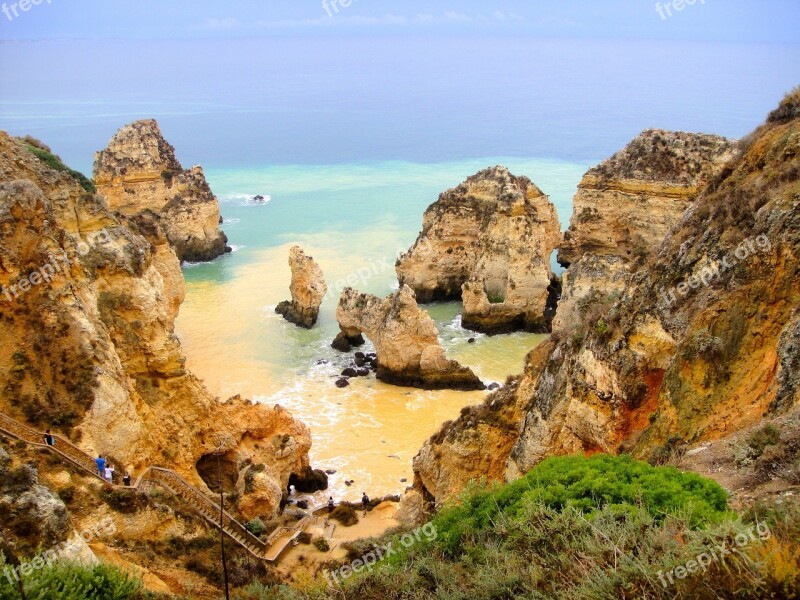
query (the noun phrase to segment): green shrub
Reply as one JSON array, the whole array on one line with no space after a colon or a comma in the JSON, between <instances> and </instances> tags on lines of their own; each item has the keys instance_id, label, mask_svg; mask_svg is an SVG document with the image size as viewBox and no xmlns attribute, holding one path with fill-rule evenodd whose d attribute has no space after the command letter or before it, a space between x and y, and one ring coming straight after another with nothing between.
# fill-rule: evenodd
<instances>
[{"instance_id":1,"label":"green shrub","mask_svg":"<svg viewBox=\"0 0 800 600\"><path fill-rule=\"evenodd\" d=\"M34 571L23 578L25 592L27 600L131 600L144 598L141 581L106 564L100 564L92 566L82 566L74 564L58 563ZM0 580L0 598L7 600L15 600L21 598L16 582L11 582L8 577L2 576Z\"/></svg>"},{"instance_id":2,"label":"green shrub","mask_svg":"<svg viewBox=\"0 0 800 600\"><path fill-rule=\"evenodd\" d=\"M256 536L261 536L266 530L266 526L263 521L259 518L254 518L247 523L246 527L250 532Z\"/></svg>"},{"instance_id":3,"label":"green shrub","mask_svg":"<svg viewBox=\"0 0 800 600\"><path fill-rule=\"evenodd\" d=\"M331 549L329 543L324 537L315 537L312 542L315 547L321 552L327 552Z\"/></svg>"},{"instance_id":4,"label":"green shrub","mask_svg":"<svg viewBox=\"0 0 800 600\"><path fill-rule=\"evenodd\" d=\"M572 456L550 458L537 465L522 478L504 487L474 492L458 506L441 512L433 521L438 531L438 543L446 553L457 553L464 540L488 527L499 512L514 517L529 503L535 502L558 511L570 507L589 515L605 506L613 511L623 513L637 507L644 508L657 522L669 515L684 514L693 528L720 521L727 516L727 494L717 483L692 473L683 472L671 467L657 467L622 456L596 455L592 457Z\"/></svg>"},{"instance_id":5,"label":"green shrub","mask_svg":"<svg viewBox=\"0 0 800 600\"><path fill-rule=\"evenodd\" d=\"M772 424L768 424L763 427L755 431L748 436L747 441L748 446L753 450L753 458L757 458L761 456L767 446L778 444L781 440L780 433L776 427Z\"/></svg>"},{"instance_id":6,"label":"green shrub","mask_svg":"<svg viewBox=\"0 0 800 600\"><path fill-rule=\"evenodd\" d=\"M57 171L66 173L72 178L86 191L92 193L96 193L96 187L93 181L85 176L81 173L66 166L59 157L44 149L27 143L26 146L28 150L49 167Z\"/></svg>"}]
</instances>

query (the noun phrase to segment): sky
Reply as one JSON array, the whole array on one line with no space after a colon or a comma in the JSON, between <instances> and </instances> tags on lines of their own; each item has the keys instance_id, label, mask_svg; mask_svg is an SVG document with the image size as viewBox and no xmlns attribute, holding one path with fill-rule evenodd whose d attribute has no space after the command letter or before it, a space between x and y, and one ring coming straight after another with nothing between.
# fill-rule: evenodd
<instances>
[{"instance_id":1,"label":"sky","mask_svg":"<svg viewBox=\"0 0 800 600\"><path fill-rule=\"evenodd\" d=\"M0 41L76 38L161 39L343 35L360 36L452 35L638 39L793 43L800 43L800 0L670 0L658 2L647 0L437 0L91 0L0 0Z\"/></svg>"}]
</instances>

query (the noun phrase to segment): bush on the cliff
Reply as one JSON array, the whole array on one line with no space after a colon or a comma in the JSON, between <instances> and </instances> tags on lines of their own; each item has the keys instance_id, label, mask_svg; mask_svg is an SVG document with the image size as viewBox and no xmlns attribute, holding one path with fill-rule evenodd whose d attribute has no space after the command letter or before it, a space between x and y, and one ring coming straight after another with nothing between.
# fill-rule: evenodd
<instances>
[{"instance_id":1,"label":"bush on the cliff","mask_svg":"<svg viewBox=\"0 0 800 600\"><path fill-rule=\"evenodd\" d=\"M34 569L29 575L23 576L25 594L26 600L84 600L88 598L115 600L134 600L146 597L140 580L122 572L111 566L103 563L91 566L63 563L55 563L40 569ZM0 598L13 600L21 598L17 584L10 572L8 577L0 575ZM1 559L0 568L5 568Z\"/></svg>"},{"instance_id":2,"label":"bush on the cliff","mask_svg":"<svg viewBox=\"0 0 800 600\"><path fill-rule=\"evenodd\" d=\"M42 147L26 142L26 148L41 161L54 170L66 173L72 178L86 191L92 193L96 193L96 188L94 182L79 172L66 166L58 156Z\"/></svg>"},{"instance_id":3,"label":"bush on the cliff","mask_svg":"<svg viewBox=\"0 0 800 600\"><path fill-rule=\"evenodd\" d=\"M683 472L671 467L657 467L622 456L595 455L589 458L581 456L566 456L547 459L535 467L522 478L502 488L474 492L457 507L444 511L434 520L439 535L437 543L448 553L457 552L465 538L489 526L500 512L515 516L528 504L537 503L559 511L568 507L576 509L589 516L597 510L607 506L613 512L624 513L641 506L659 522L669 515L684 514L693 528L722 520L727 514L727 494L717 483L692 473Z\"/></svg>"}]
</instances>

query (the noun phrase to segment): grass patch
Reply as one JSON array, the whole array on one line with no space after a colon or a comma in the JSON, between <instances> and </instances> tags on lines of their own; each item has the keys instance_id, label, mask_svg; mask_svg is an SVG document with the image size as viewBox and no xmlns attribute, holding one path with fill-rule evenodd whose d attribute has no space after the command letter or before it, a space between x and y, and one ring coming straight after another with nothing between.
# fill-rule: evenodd
<instances>
[{"instance_id":1,"label":"grass patch","mask_svg":"<svg viewBox=\"0 0 800 600\"><path fill-rule=\"evenodd\" d=\"M26 142L25 144L27 149L42 162L54 170L65 173L75 180L84 190L90 193L96 193L96 187L93 181L81 173L66 166L58 156L43 148L35 146Z\"/></svg>"}]
</instances>

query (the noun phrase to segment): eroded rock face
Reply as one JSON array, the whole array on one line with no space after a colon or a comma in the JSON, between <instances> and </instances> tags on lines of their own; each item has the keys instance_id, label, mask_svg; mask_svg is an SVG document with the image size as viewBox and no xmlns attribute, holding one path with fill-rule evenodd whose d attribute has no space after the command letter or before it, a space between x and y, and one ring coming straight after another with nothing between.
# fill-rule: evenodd
<instances>
[{"instance_id":1,"label":"eroded rock face","mask_svg":"<svg viewBox=\"0 0 800 600\"><path fill-rule=\"evenodd\" d=\"M631 452L639 458L653 459L676 444L722 438L758 423L764 416L794 409L799 403L795 370L800 291L796 283L800 265L800 199L797 194L800 150L800 95L786 99L796 107L760 127L722 173L705 188L654 252L650 261L634 269L619 296L608 301L600 312L581 314L580 328L569 335L556 334L541 361L532 352L522 377L505 387L497 413L510 419L501 426L470 410L430 439L415 460L417 490L441 503L456 497L476 471L462 456L482 456L480 448L492 448L491 465L484 465L488 479L513 480L547 456L570 453ZM599 262L596 272L613 274L608 262ZM497 466L508 451L504 470ZM509 438L498 445L502 432ZM600 278L590 272L585 280Z\"/></svg>"},{"instance_id":2,"label":"eroded rock face","mask_svg":"<svg viewBox=\"0 0 800 600\"><path fill-rule=\"evenodd\" d=\"M719 136L651 129L644 131L622 150L586 173L580 183L573 201L573 215L558 254L558 261L565 266L577 261L586 253L598 256L619 256L629 260L644 259L657 248L706 184L731 160L735 151L735 142Z\"/></svg>"},{"instance_id":3,"label":"eroded rock face","mask_svg":"<svg viewBox=\"0 0 800 600\"><path fill-rule=\"evenodd\" d=\"M580 329L581 317L596 322L605 310L620 297L627 284L628 276L650 258L706 184L720 173L735 151L734 142L718 136L647 129L622 150L586 173L574 198L571 224L559 249L559 262L569 267L563 277L562 291L553 325L553 331L572 334Z\"/></svg>"},{"instance_id":4,"label":"eroded rock face","mask_svg":"<svg viewBox=\"0 0 800 600\"><path fill-rule=\"evenodd\" d=\"M551 283L550 255L560 241L560 229L555 208L546 196L529 179L512 175L505 167L498 166L476 173L459 186L444 193L425 212L423 230L412 248L399 259L396 269L401 285L410 285L422 302L463 298L464 308L462 323L465 327L490 333L506 332L521 329L540 332L548 331L551 314L545 314Z\"/></svg>"},{"instance_id":5,"label":"eroded rock face","mask_svg":"<svg viewBox=\"0 0 800 600\"><path fill-rule=\"evenodd\" d=\"M282 315L288 321L304 328L310 328L317 322L320 306L327 292L327 288L322 271L312 257L306 255L300 247L294 246L290 249L289 262L292 276L290 285L291 301L283 301L275 309L277 313Z\"/></svg>"},{"instance_id":6,"label":"eroded rock face","mask_svg":"<svg viewBox=\"0 0 800 600\"><path fill-rule=\"evenodd\" d=\"M431 317L417 305L414 293L407 285L400 290L383 299L348 288L344 289L336 313L343 338L353 339L363 332L374 344L377 355L377 377L387 383L429 389L449 388L467 390L484 389L484 385L471 370L446 357L438 339L438 332Z\"/></svg>"},{"instance_id":7,"label":"eroded rock face","mask_svg":"<svg viewBox=\"0 0 800 600\"><path fill-rule=\"evenodd\" d=\"M181 261L209 261L229 251L226 237L219 227L221 221L218 201L211 191L201 167L195 166L185 171L176 158L174 149L163 137L156 120L142 120L123 127L114 136L105 150L95 153L94 178L98 192L106 198L111 209L128 216L150 211L161 217L161 224L173 249Z\"/></svg>"},{"instance_id":8,"label":"eroded rock face","mask_svg":"<svg viewBox=\"0 0 800 600\"><path fill-rule=\"evenodd\" d=\"M110 211L102 198L87 193L67 174L50 169L19 142L0 131L0 318L4 324L0 331L0 411L38 427L63 431L89 453L114 456L119 468L136 473L150 464L171 467L202 487L196 464L204 457L218 450L234 455L240 472L246 461L268 464L278 489L284 489L291 475L308 467L309 429L280 407L270 408L235 397L220 403L187 369L173 324L184 296L184 283L177 258L155 215L146 212L126 219Z\"/></svg>"}]
</instances>

